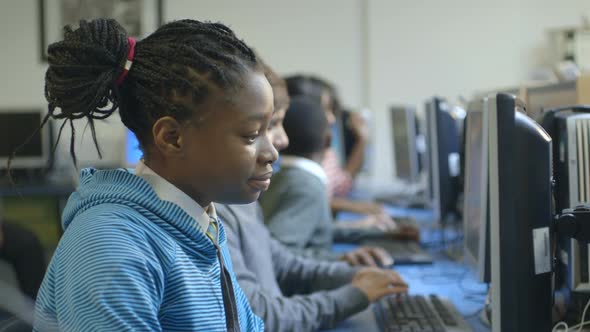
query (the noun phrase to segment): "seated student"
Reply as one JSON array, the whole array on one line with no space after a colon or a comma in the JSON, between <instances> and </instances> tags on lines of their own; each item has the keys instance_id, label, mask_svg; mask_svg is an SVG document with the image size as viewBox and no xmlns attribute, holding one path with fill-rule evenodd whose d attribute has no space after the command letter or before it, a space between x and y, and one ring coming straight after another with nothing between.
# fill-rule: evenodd
<instances>
[{"instance_id":1,"label":"seated student","mask_svg":"<svg viewBox=\"0 0 590 332\"><path fill-rule=\"evenodd\" d=\"M66 28L64 40L48 46L49 66L46 77L46 95L49 105L49 116L65 120L64 124L80 118L88 120L94 137L93 121L106 118L119 109L123 123L136 134L145 155L133 172L123 169L109 170L83 169L79 186L69 199L62 218L64 233L50 263L37 298L35 324L37 331L263 331L263 322L253 314L247 300L234 276L224 228L218 221L213 203L251 203L267 188L277 154L266 131L273 112L271 88L253 51L223 24L184 20L165 24L143 40L135 42L115 20L98 19L89 22L81 21L79 29Z\"/></svg>"},{"instance_id":2,"label":"seated student","mask_svg":"<svg viewBox=\"0 0 590 332\"><path fill-rule=\"evenodd\" d=\"M237 279L248 299L253 311L263 319L266 329L270 331L314 331L320 328L328 328L351 315L364 309L371 302L385 295L405 291L405 284L394 271L371 268L354 268L343 262L321 262L296 255L270 235L264 224L264 219L258 202L246 205L216 205L217 212L225 227L234 270ZM282 122L289 100L283 81L266 65L265 73L273 89L275 110L269 129L275 149L281 150L289 144L282 126Z\"/></svg>"},{"instance_id":3,"label":"seated student","mask_svg":"<svg viewBox=\"0 0 590 332\"><path fill-rule=\"evenodd\" d=\"M327 121L318 102L308 97L301 96L293 98L285 116L284 128L290 143L282 157L281 168L273 178L273 184L260 200L264 215L266 224L273 236L296 253L315 258L328 259L342 258L352 263L360 263L346 256L342 257L331 252L333 220L330 210L326 188L325 175L319 163L322 159L329 136ZM387 264L383 260L379 263L386 265L392 263L391 258L382 250L368 250L367 254L378 259L386 257Z\"/></svg>"},{"instance_id":4,"label":"seated student","mask_svg":"<svg viewBox=\"0 0 590 332\"><path fill-rule=\"evenodd\" d=\"M354 178L362 168L363 160L368 139L368 132L363 119L357 113L351 113L349 125L356 138L355 143L351 148L350 155L344 168L340 164L337 153L332 148L328 147L321 162L323 168L326 175L328 193L330 197L330 206L333 211L348 211L367 215L367 217L355 223L361 227L376 227L386 230L394 230L396 226L389 216L384 213L382 205L367 201L353 201L346 198L352 187ZM333 126L336 121L336 112L340 112L340 107L334 86L316 76L295 75L286 78L288 90L290 97L304 95L320 101L329 125ZM349 227L355 225L349 223Z\"/></svg>"}]
</instances>

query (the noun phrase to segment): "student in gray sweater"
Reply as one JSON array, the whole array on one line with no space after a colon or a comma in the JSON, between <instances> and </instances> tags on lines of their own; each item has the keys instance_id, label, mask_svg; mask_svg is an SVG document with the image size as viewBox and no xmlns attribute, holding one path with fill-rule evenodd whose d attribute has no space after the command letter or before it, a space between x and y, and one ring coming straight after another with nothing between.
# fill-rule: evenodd
<instances>
[{"instance_id":1,"label":"student in gray sweater","mask_svg":"<svg viewBox=\"0 0 590 332\"><path fill-rule=\"evenodd\" d=\"M290 141L289 145L282 153L281 168L273 177L270 187L260 199L267 227L275 238L296 253L320 259L333 259L337 258L331 250L333 235L333 222L326 185L326 176L320 164L330 137L328 123L320 103L314 99L306 96L298 96L293 99L285 116L284 128ZM357 257L340 256L351 263L359 262L371 265L377 262L381 265L389 265L386 259L390 257L381 250L374 248L361 248L365 252Z\"/></svg>"},{"instance_id":2,"label":"student in gray sweater","mask_svg":"<svg viewBox=\"0 0 590 332\"><path fill-rule=\"evenodd\" d=\"M258 203L254 203L247 205L216 205L217 213L224 225L231 255L234 272L241 287L246 295L255 314L262 318L268 331L312 331L333 326L342 320L365 309L368 304L386 295L407 291L407 286L395 272L381 269L352 267L344 262L321 262L294 254L280 242L272 238L265 226L262 212ZM279 151L288 145L288 139L281 124L288 104L288 98L281 79L266 67L265 72L273 89L276 109L269 130L274 145Z\"/></svg>"}]
</instances>

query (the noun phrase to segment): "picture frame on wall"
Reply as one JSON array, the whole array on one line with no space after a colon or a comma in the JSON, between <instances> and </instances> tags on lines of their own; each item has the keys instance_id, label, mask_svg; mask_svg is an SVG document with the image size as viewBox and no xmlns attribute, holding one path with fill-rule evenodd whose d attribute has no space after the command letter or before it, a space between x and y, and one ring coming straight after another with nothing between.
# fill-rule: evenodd
<instances>
[{"instance_id":1,"label":"picture frame on wall","mask_svg":"<svg viewBox=\"0 0 590 332\"><path fill-rule=\"evenodd\" d=\"M127 31L129 36L141 39L157 29L163 22L163 0L38 0L39 14L40 54L41 62L47 62L47 48L50 44L63 39L63 27L69 24L77 27L81 19L87 20L101 17L116 19Z\"/></svg>"}]
</instances>

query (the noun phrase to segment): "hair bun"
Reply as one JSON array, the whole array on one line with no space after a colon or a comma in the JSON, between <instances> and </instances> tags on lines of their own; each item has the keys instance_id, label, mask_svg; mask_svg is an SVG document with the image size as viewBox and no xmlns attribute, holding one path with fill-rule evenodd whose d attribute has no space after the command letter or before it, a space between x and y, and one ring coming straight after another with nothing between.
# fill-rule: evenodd
<instances>
[{"instance_id":1,"label":"hair bun","mask_svg":"<svg viewBox=\"0 0 590 332\"><path fill-rule=\"evenodd\" d=\"M76 119L86 117L90 119L99 119L106 118L116 110L118 103L113 88L113 84L125 64L128 44L126 31L119 23L112 19L98 19L90 21L81 21L78 28L74 29L70 26L64 27L64 39L48 46L48 55L49 67L46 73L46 82L45 93L49 106L49 110L53 117L60 118Z\"/></svg>"}]
</instances>

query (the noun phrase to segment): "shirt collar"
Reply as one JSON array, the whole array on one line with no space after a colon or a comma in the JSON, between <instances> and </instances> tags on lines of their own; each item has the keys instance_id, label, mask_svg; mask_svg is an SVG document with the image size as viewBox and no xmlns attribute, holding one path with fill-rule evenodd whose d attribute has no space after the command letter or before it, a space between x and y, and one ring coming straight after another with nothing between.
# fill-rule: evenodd
<instances>
[{"instance_id":1,"label":"shirt collar","mask_svg":"<svg viewBox=\"0 0 590 332\"><path fill-rule=\"evenodd\" d=\"M324 185L328 184L327 183L327 177L321 165L313 160L302 157L296 156L281 156L281 167L293 167L301 169L315 176L321 180Z\"/></svg>"},{"instance_id":2,"label":"shirt collar","mask_svg":"<svg viewBox=\"0 0 590 332\"><path fill-rule=\"evenodd\" d=\"M181 190L156 173L141 160L137 164L134 173L136 175L148 182L158 197L162 200L171 202L177 205L197 222L199 229L204 233L207 231L210 220L210 216L217 219L216 211L213 202L205 208L202 207L189 196Z\"/></svg>"}]
</instances>

